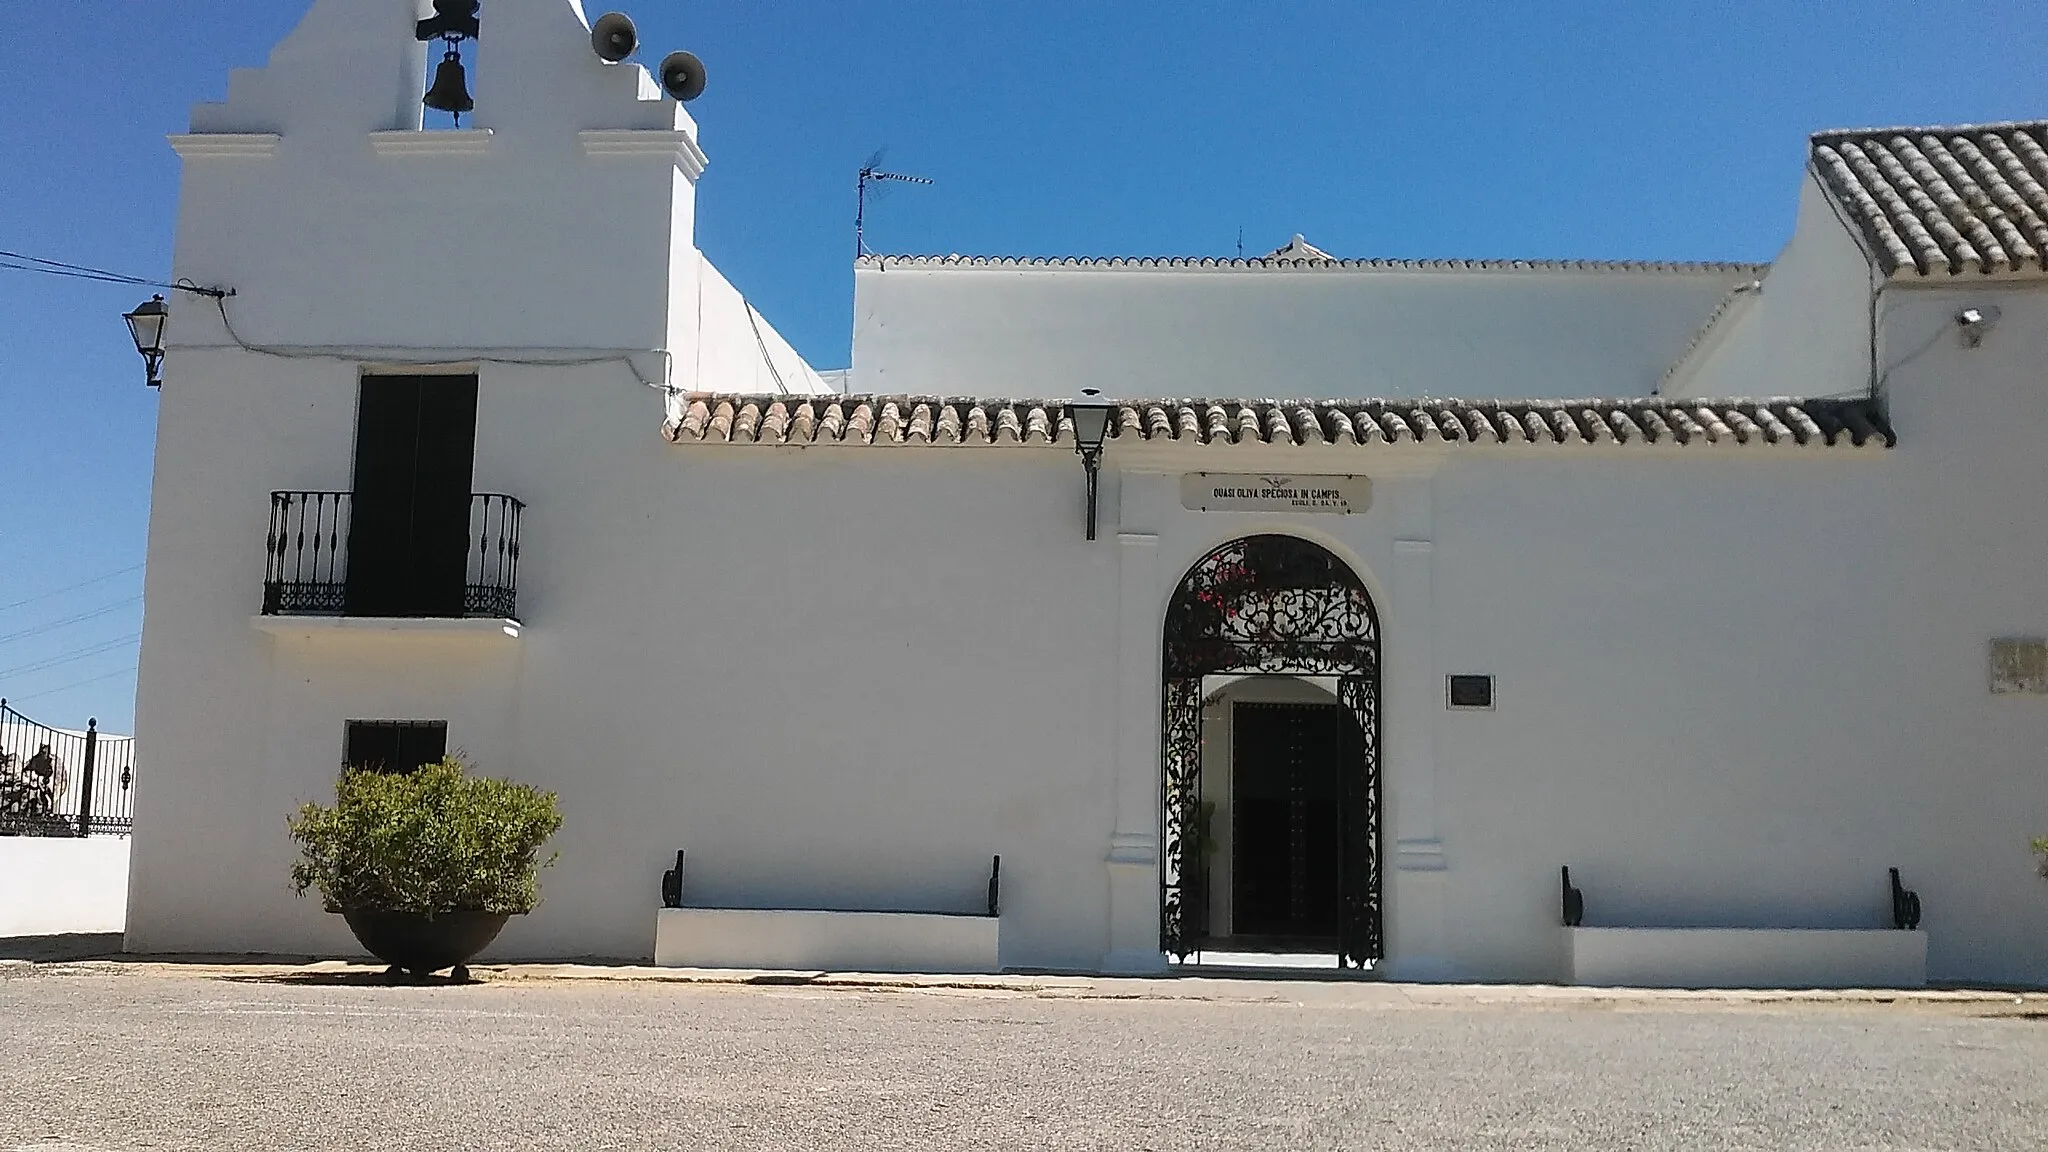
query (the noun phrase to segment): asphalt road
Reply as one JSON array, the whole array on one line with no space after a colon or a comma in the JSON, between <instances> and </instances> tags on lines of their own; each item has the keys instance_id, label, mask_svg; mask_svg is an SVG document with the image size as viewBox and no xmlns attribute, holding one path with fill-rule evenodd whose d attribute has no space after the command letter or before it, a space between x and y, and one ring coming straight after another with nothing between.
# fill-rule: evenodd
<instances>
[{"instance_id":1,"label":"asphalt road","mask_svg":"<svg viewBox=\"0 0 2048 1152\"><path fill-rule=\"evenodd\" d=\"M2038 1000L1989 1018L1985 1004L1726 1004L1656 998L1617 1002L1405 993L1389 987L1220 982L1170 991L1078 995L1054 988L900 989L547 982L392 988L341 975L199 977L0 963L0 1027L7 1066L0 1082L0 1146L84 1149L867 1149L1072 1148L1167 1149L2036 1149L2048 1147L2048 1024Z\"/></svg>"}]
</instances>

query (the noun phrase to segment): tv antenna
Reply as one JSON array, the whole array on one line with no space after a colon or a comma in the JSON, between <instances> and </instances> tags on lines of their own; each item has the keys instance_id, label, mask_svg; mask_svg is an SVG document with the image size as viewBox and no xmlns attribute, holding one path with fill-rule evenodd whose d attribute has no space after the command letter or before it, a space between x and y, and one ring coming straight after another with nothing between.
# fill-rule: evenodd
<instances>
[{"instance_id":1,"label":"tv antenna","mask_svg":"<svg viewBox=\"0 0 2048 1152\"><path fill-rule=\"evenodd\" d=\"M934 181L920 176L884 171L879 166L887 149L876 151L859 170L857 190L856 241L856 259L870 254L864 243L865 215L869 194L870 185L888 182L897 182L918 185L932 185Z\"/></svg>"}]
</instances>

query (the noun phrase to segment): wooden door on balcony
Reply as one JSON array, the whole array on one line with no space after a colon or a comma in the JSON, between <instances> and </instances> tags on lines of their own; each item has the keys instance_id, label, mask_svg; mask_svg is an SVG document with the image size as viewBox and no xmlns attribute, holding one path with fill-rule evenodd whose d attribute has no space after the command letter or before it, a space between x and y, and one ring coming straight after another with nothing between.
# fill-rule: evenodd
<instances>
[{"instance_id":1,"label":"wooden door on balcony","mask_svg":"<svg viewBox=\"0 0 2048 1152\"><path fill-rule=\"evenodd\" d=\"M416 376L372 375L361 378L346 582L346 614L356 616L461 618L464 614L478 382L476 376Z\"/></svg>"}]
</instances>

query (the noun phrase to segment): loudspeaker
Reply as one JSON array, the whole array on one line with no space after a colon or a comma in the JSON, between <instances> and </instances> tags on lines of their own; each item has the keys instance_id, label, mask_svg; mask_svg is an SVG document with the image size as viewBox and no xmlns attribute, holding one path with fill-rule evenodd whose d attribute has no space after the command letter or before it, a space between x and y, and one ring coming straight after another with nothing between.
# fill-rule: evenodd
<instances>
[{"instance_id":1,"label":"loudspeaker","mask_svg":"<svg viewBox=\"0 0 2048 1152\"><path fill-rule=\"evenodd\" d=\"M667 56L660 66L660 81L665 93L679 101L686 102L696 99L704 91L707 81L705 66L697 56L686 51L677 51Z\"/></svg>"},{"instance_id":2,"label":"loudspeaker","mask_svg":"<svg viewBox=\"0 0 2048 1152\"><path fill-rule=\"evenodd\" d=\"M592 26L591 39L593 50L600 59L609 64L619 63L632 55L637 49L639 42L636 28L632 20L624 14L613 12L601 16Z\"/></svg>"}]
</instances>

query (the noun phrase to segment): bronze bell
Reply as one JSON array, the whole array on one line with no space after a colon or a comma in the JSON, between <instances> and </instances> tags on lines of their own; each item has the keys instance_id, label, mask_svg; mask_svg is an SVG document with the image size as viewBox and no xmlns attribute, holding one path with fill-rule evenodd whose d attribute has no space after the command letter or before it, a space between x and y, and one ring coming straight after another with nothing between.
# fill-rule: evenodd
<instances>
[{"instance_id":1,"label":"bronze bell","mask_svg":"<svg viewBox=\"0 0 2048 1152\"><path fill-rule=\"evenodd\" d=\"M474 109L474 102L467 90L466 73L458 52L451 47L446 53L436 72L434 82L422 101L427 108L450 113L457 117Z\"/></svg>"}]
</instances>

